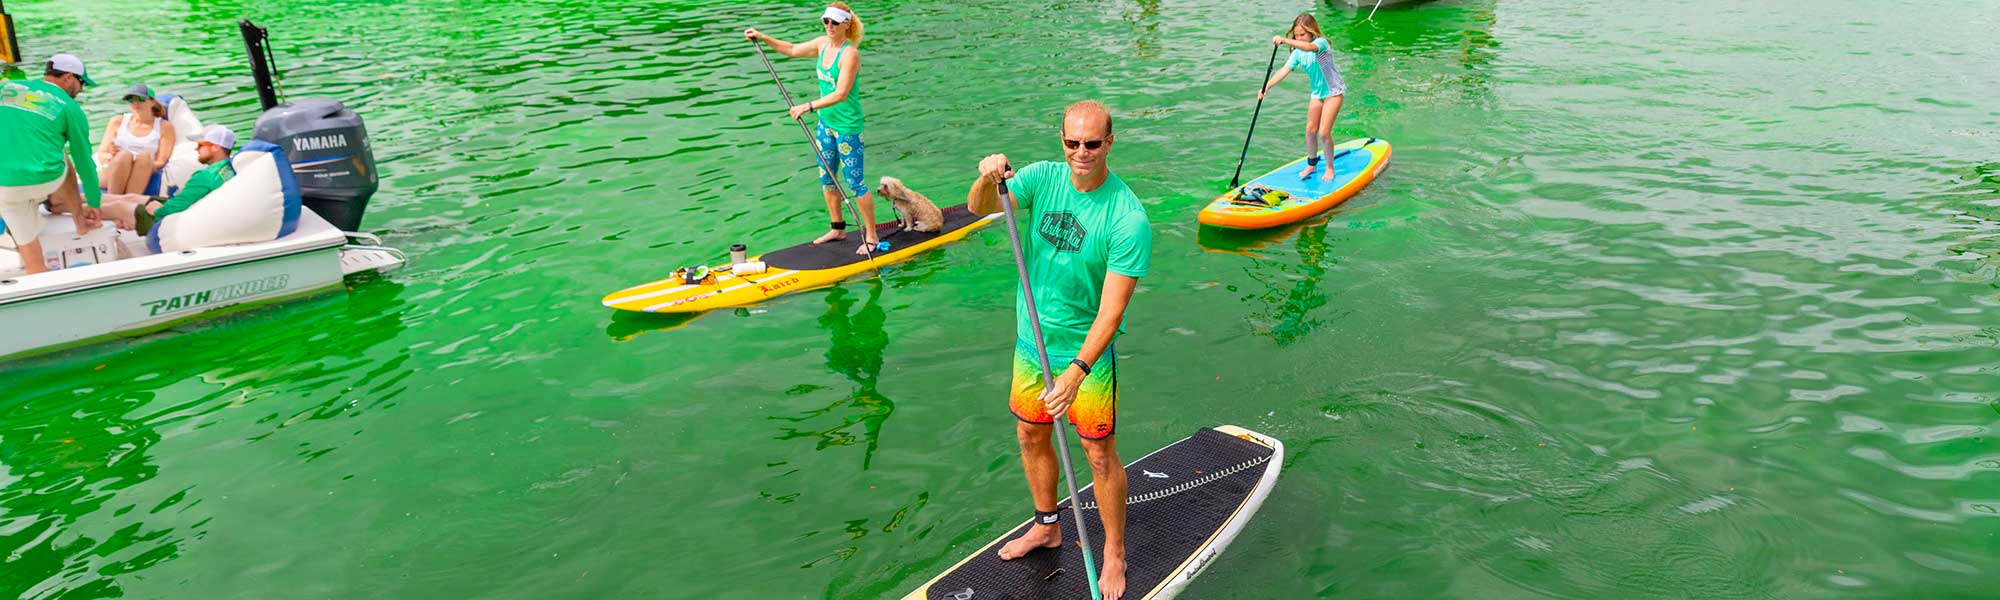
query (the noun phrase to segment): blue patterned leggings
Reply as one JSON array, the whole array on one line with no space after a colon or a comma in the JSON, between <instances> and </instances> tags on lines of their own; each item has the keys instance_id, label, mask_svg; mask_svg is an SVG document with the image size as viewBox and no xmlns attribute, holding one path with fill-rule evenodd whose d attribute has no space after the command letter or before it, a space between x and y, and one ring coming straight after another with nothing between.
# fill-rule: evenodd
<instances>
[{"instance_id":1,"label":"blue patterned leggings","mask_svg":"<svg viewBox=\"0 0 2000 600\"><path fill-rule=\"evenodd\" d=\"M822 165L830 165L837 170L852 192L852 198L868 195L869 191L863 176L864 163L863 144L860 134L841 134L821 124L815 134L819 148L819 159ZM820 170L820 181L823 186L832 187L836 183L823 166Z\"/></svg>"}]
</instances>

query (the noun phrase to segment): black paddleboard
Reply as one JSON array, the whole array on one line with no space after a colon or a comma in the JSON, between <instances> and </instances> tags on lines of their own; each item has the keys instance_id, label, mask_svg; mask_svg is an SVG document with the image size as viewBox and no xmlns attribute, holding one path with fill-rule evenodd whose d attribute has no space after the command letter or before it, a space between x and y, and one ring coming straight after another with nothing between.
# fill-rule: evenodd
<instances>
[{"instance_id":1,"label":"black paddleboard","mask_svg":"<svg viewBox=\"0 0 2000 600\"><path fill-rule=\"evenodd\" d=\"M1235 538L1274 486L1284 459L1281 441L1233 425L1204 429L1126 465L1128 488L1126 527L1127 586L1125 600L1164 600L1175 597ZM1089 598L1094 581L1087 579L1068 498L1060 503L1064 546L1039 550L1016 560L1002 561L996 553L1004 543L1025 533L1032 523L1032 518L991 542L906 596L905 600L1024 600ZM1093 544L1093 560L1101 566L1103 533L1091 485L1078 491Z\"/></svg>"}]
</instances>

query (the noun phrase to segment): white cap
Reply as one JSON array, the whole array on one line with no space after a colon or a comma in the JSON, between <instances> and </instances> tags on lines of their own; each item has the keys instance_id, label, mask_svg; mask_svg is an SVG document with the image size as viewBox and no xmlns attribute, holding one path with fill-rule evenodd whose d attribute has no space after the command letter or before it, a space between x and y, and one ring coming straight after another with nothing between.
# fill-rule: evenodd
<instances>
[{"instance_id":1,"label":"white cap","mask_svg":"<svg viewBox=\"0 0 2000 600\"><path fill-rule=\"evenodd\" d=\"M227 126L213 125L204 130L202 137L197 141L211 143L221 147L226 150L233 150L237 141L236 135Z\"/></svg>"},{"instance_id":2,"label":"white cap","mask_svg":"<svg viewBox=\"0 0 2000 600\"><path fill-rule=\"evenodd\" d=\"M822 19L830 19L838 23L845 23L853 18L853 15L849 12L833 6L828 6L822 15Z\"/></svg>"},{"instance_id":3,"label":"white cap","mask_svg":"<svg viewBox=\"0 0 2000 600\"><path fill-rule=\"evenodd\" d=\"M89 77L82 61L74 55L68 54L58 54L50 57L49 66L58 71L74 74L87 86L95 85L94 81Z\"/></svg>"}]
</instances>

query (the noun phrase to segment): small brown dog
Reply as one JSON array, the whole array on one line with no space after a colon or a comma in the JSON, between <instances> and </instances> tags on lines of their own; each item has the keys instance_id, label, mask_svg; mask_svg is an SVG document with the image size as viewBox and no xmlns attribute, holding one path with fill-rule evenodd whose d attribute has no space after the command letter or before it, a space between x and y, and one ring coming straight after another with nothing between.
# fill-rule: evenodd
<instances>
[{"instance_id":1,"label":"small brown dog","mask_svg":"<svg viewBox=\"0 0 2000 600\"><path fill-rule=\"evenodd\" d=\"M908 188L899 179L884 176L880 179L877 191L881 196L889 199L900 217L899 221L904 230L920 232L937 232L942 228L943 216L941 210L928 198Z\"/></svg>"}]
</instances>

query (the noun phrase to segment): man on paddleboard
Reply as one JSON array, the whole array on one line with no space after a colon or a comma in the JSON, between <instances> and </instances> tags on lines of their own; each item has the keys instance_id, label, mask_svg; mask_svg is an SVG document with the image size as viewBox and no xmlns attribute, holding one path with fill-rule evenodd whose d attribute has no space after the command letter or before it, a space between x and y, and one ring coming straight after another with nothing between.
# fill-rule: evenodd
<instances>
[{"instance_id":1,"label":"man on paddleboard","mask_svg":"<svg viewBox=\"0 0 2000 600\"><path fill-rule=\"evenodd\" d=\"M1106 166L1113 143L1111 116L1102 104L1085 100L1067 107L1060 132L1065 162L1039 162L1013 172L1005 155L986 156L968 195L969 209L984 216L1001 210L997 184L1004 179L1020 208L1031 210L1027 223L1033 229L1025 257L1051 367L1060 371L1052 386L1044 383L1024 299L1017 293L1017 330L1009 408L1018 421L1016 429L1037 522L1027 533L1001 546L1000 557L1011 561L1039 549L1061 547L1057 492L1058 464L1051 440L1056 414L1065 415L1080 437L1089 460L1104 533L1103 564L1098 583L1105 599L1121 598L1126 583L1124 546L1126 478L1115 444L1117 358L1111 347L1139 277L1147 273L1151 243L1148 220L1136 195Z\"/></svg>"}]
</instances>

